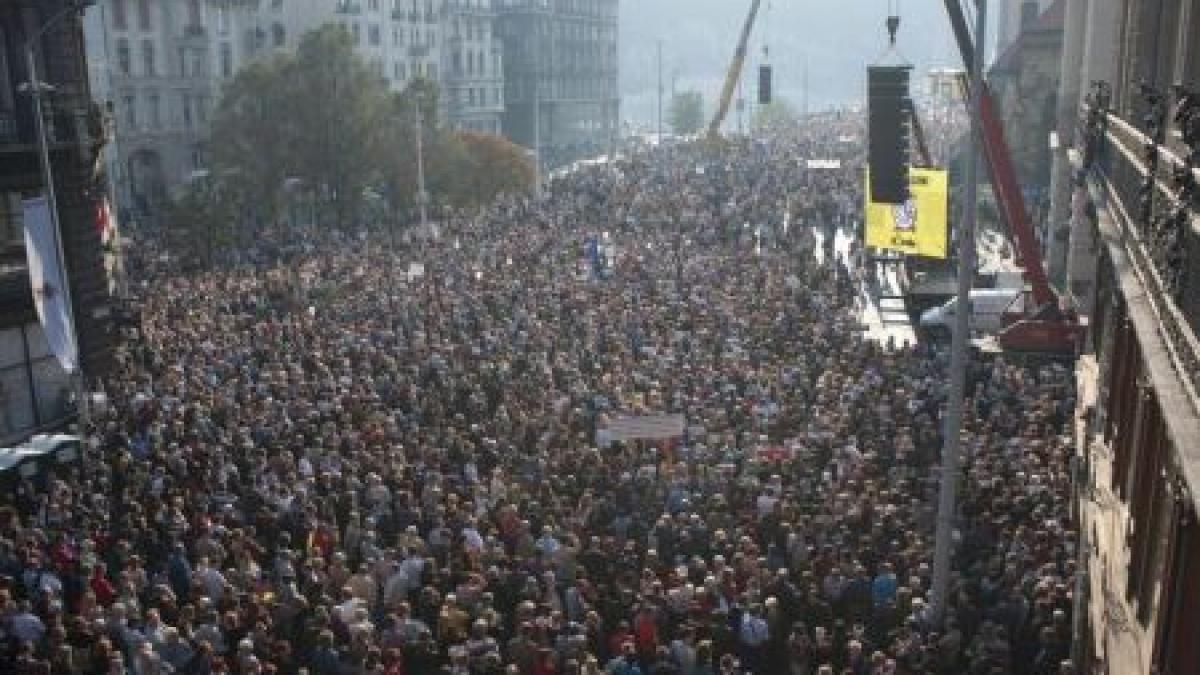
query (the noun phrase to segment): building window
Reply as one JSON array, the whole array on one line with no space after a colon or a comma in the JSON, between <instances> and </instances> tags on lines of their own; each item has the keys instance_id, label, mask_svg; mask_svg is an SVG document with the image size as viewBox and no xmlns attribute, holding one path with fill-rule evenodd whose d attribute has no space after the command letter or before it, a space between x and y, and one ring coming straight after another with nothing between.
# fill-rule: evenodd
<instances>
[{"instance_id":1,"label":"building window","mask_svg":"<svg viewBox=\"0 0 1200 675\"><path fill-rule=\"evenodd\" d=\"M127 29L127 9L125 0L113 0L113 27L118 30L123 30Z\"/></svg>"},{"instance_id":2,"label":"building window","mask_svg":"<svg viewBox=\"0 0 1200 675\"><path fill-rule=\"evenodd\" d=\"M283 47L286 41L286 32L284 26L280 23L274 23L272 27L272 39L274 47Z\"/></svg>"},{"instance_id":3,"label":"building window","mask_svg":"<svg viewBox=\"0 0 1200 675\"><path fill-rule=\"evenodd\" d=\"M129 76L131 73L131 54L128 40L124 38L119 38L116 46L118 68L121 74Z\"/></svg>"},{"instance_id":4,"label":"building window","mask_svg":"<svg viewBox=\"0 0 1200 675\"><path fill-rule=\"evenodd\" d=\"M361 44L361 34L360 25L356 22L351 25L354 44L357 45Z\"/></svg>"},{"instance_id":5,"label":"building window","mask_svg":"<svg viewBox=\"0 0 1200 675\"><path fill-rule=\"evenodd\" d=\"M137 130L138 125L137 123L136 98L132 95L125 95L123 99L125 114L126 127L131 130Z\"/></svg>"},{"instance_id":6,"label":"building window","mask_svg":"<svg viewBox=\"0 0 1200 675\"><path fill-rule=\"evenodd\" d=\"M144 74L148 77L155 77L157 74L155 54L155 46L152 40L144 40L142 47L144 66Z\"/></svg>"},{"instance_id":7,"label":"building window","mask_svg":"<svg viewBox=\"0 0 1200 675\"><path fill-rule=\"evenodd\" d=\"M230 19L228 7L223 4L217 6L217 30L219 34L228 34L230 27Z\"/></svg>"},{"instance_id":8,"label":"building window","mask_svg":"<svg viewBox=\"0 0 1200 675\"><path fill-rule=\"evenodd\" d=\"M138 8L139 24L139 28L143 31L147 31L151 30L151 13L150 0L139 0Z\"/></svg>"},{"instance_id":9,"label":"building window","mask_svg":"<svg viewBox=\"0 0 1200 675\"><path fill-rule=\"evenodd\" d=\"M271 8L276 11L280 11L284 5L283 0L272 0Z\"/></svg>"},{"instance_id":10,"label":"building window","mask_svg":"<svg viewBox=\"0 0 1200 675\"><path fill-rule=\"evenodd\" d=\"M233 76L233 55L231 43L221 43L220 48L220 65L222 77L227 78Z\"/></svg>"},{"instance_id":11,"label":"building window","mask_svg":"<svg viewBox=\"0 0 1200 675\"><path fill-rule=\"evenodd\" d=\"M380 26L372 24L368 28L368 41L371 46L379 46L381 43L381 39Z\"/></svg>"},{"instance_id":12,"label":"building window","mask_svg":"<svg viewBox=\"0 0 1200 675\"><path fill-rule=\"evenodd\" d=\"M379 0L369 0L368 5L369 10L374 12L378 12L380 8Z\"/></svg>"},{"instance_id":13,"label":"building window","mask_svg":"<svg viewBox=\"0 0 1200 675\"><path fill-rule=\"evenodd\" d=\"M203 96L196 97L195 105L197 118L200 124L203 125L207 124L208 118L208 108L209 106L208 97Z\"/></svg>"},{"instance_id":14,"label":"building window","mask_svg":"<svg viewBox=\"0 0 1200 675\"><path fill-rule=\"evenodd\" d=\"M189 0L188 5L188 17L189 25L199 27L202 22L201 15L200 0Z\"/></svg>"},{"instance_id":15,"label":"building window","mask_svg":"<svg viewBox=\"0 0 1200 675\"><path fill-rule=\"evenodd\" d=\"M155 129L161 128L161 105L160 96L156 93L152 93L147 96L148 117L148 121L150 128Z\"/></svg>"},{"instance_id":16,"label":"building window","mask_svg":"<svg viewBox=\"0 0 1200 675\"><path fill-rule=\"evenodd\" d=\"M192 110L192 105L191 96L187 93L181 93L181 110L184 127L190 129L193 123Z\"/></svg>"}]
</instances>

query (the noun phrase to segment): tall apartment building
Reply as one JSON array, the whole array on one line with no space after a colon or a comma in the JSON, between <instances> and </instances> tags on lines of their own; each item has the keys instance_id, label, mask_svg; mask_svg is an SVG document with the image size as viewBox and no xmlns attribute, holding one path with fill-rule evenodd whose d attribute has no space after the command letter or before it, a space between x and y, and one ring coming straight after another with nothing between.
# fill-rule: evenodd
<instances>
[{"instance_id":1,"label":"tall apartment building","mask_svg":"<svg viewBox=\"0 0 1200 675\"><path fill-rule=\"evenodd\" d=\"M115 143L110 147L108 161L122 217L138 220L151 216L167 199L172 188L206 165L205 148L210 116L219 97L221 83L233 76L241 65L265 48L269 39L254 21L255 0L104 0L89 9L85 26L91 79L96 98L111 104L116 123Z\"/></svg>"},{"instance_id":2,"label":"tall apartment building","mask_svg":"<svg viewBox=\"0 0 1200 675\"><path fill-rule=\"evenodd\" d=\"M80 16L67 10L67 0L0 0L0 446L7 446L38 429L55 425L71 414L69 378L52 355L36 315L24 244L22 200L46 193L38 158L36 120L26 85L30 80L26 57L26 44L33 47L39 82L50 86L43 95L45 128L54 180L65 261L83 371L88 378L100 376L111 366L113 309L96 215L99 202L107 193L99 155L107 138L103 110L93 103L89 89Z\"/></svg>"},{"instance_id":3,"label":"tall apartment building","mask_svg":"<svg viewBox=\"0 0 1200 675\"><path fill-rule=\"evenodd\" d=\"M551 166L609 149L616 138L619 120L617 0L498 0L499 29L504 48L506 110L504 117L504 132L510 139L528 147L541 146L544 163Z\"/></svg>"},{"instance_id":4,"label":"tall apartment building","mask_svg":"<svg viewBox=\"0 0 1200 675\"><path fill-rule=\"evenodd\" d=\"M462 129L499 134L503 132L502 117L505 109L503 55L503 48L496 30L496 10L492 3L497 0L446 0L444 8L445 46L443 50L442 91L446 113L453 126Z\"/></svg>"},{"instance_id":5,"label":"tall apartment building","mask_svg":"<svg viewBox=\"0 0 1200 675\"><path fill-rule=\"evenodd\" d=\"M1055 218L1069 233L1065 259L1067 293L1089 320L1091 353L1081 360L1080 445L1076 460L1082 560L1077 596L1076 655L1081 673L1186 675L1200 672L1200 422L1200 106L1200 0L1068 0L1054 176Z\"/></svg>"}]
</instances>

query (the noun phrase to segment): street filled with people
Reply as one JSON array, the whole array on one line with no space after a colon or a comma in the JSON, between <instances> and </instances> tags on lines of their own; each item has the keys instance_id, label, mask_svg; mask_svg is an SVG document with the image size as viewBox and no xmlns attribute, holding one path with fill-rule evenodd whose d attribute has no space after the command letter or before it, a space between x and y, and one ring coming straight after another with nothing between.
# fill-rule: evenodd
<instances>
[{"instance_id":1,"label":"street filled with people","mask_svg":"<svg viewBox=\"0 0 1200 675\"><path fill-rule=\"evenodd\" d=\"M129 262L142 314L93 408L83 462L19 481L0 501L0 670L6 673L100 674L521 675L823 675L1069 673L1076 556L1069 487L1074 390L1069 369L990 356L970 363L952 579L943 618L933 615L931 589L942 424L949 390L945 347L868 341L859 317L868 294L858 254L831 246L838 229L854 237L862 208L863 121L860 113L817 114L768 138L644 149L554 178L542 194L506 197L479 214L439 212L436 230L289 231L289 240L239 262L187 274L147 241ZM619 419L681 415L686 426L677 437L613 441L607 429Z\"/></svg>"}]
</instances>

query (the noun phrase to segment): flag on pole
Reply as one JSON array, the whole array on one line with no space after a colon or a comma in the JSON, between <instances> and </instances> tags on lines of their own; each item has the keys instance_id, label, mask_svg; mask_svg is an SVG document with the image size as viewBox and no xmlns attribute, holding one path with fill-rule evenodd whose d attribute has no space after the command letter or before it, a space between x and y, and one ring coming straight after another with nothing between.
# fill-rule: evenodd
<instances>
[{"instance_id":1,"label":"flag on pole","mask_svg":"<svg viewBox=\"0 0 1200 675\"><path fill-rule=\"evenodd\" d=\"M66 275L59 263L53 222L46 197L39 197L23 201L23 213L26 249L30 280L36 310L49 346L62 367L68 372L74 372L78 367L78 350L66 293Z\"/></svg>"},{"instance_id":2,"label":"flag on pole","mask_svg":"<svg viewBox=\"0 0 1200 675\"><path fill-rule=\"evenodd\" d=\"M117 281L120 273L121 257L121 251L120 234L114 214L107 197L102 196L95 200L93 207L93 223L100 237L104 264L109 291L114 294L117 292Z\"/></svg>"}]
</instances>

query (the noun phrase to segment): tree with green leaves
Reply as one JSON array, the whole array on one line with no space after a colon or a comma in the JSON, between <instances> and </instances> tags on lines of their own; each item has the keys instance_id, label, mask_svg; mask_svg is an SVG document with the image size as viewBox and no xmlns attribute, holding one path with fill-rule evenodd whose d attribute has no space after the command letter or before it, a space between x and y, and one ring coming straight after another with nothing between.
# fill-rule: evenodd
<instances>
[{"instance_id":1,"label":"tree with green leaves","mask_svg":"<svg viewBox=\"0 0 1200 675\"><path fill-rule=\"evenodd\" d=\"M758 108L752 121L753 129L776 129L789 126L799 121L799 116L794 106L785 99L775 96L771 102Z\"/></svg>"},{"instance_id":2,"label":"tree with green leaves","mask_svg":"<svg viewBox=\"0 0 1200 675\"><path fill-rule=\"evenodd\" d=\"M289 171L295 169L294 144L300 134L289 111L296 94L292 89L295 64L290 57L278 56L248 64L225 88L214 117L210 139L214 175L237 175L236 187L268 222L277 217L281 207L280 188Z\"/></svg>"},{"instance_id":3,"label":"tree with green leaves","mask_svg":"<svg viewBox=\"0 0 1200 675\"><path fill-rule=\"evenodd\" d=\"M301 39L295 58L295 98L290 113L299 135L292 150L295 154L297 176L323 187L327 214L336 226L347 227L356 215L364 190L371 182L378 166L380 142L388 117L386 108L387 84L356 54L350 33L340 25L329 24L308 33Z\"/></svg>"},{"instance_id":4,"label":"tree with green leaves","mask_svg":"<svg viewBox=\"0 0 1200 675\"><path fill-rule=\"evenodd\" d=\"M668 121L675 134L682 135L688 135L698 133L704 124L704 115L703 98L700 92L695 90L689 90L677 93L673 96L668 109Z\"/></svg>"},{"instance_id":5,"label":"tree with green leaves","mask_svg":"<svg viewBox=\"0 0 1200 675\"><path fill-rule=\"evenodd\" d=\"M183 187L167 207L164 220L168 245L172 253L187 265L210 266L222 253L233 245L237 234L235 230L241 199L238 193L241 181L209 174L196 177Z\"/></svg>"}]
</instances>

